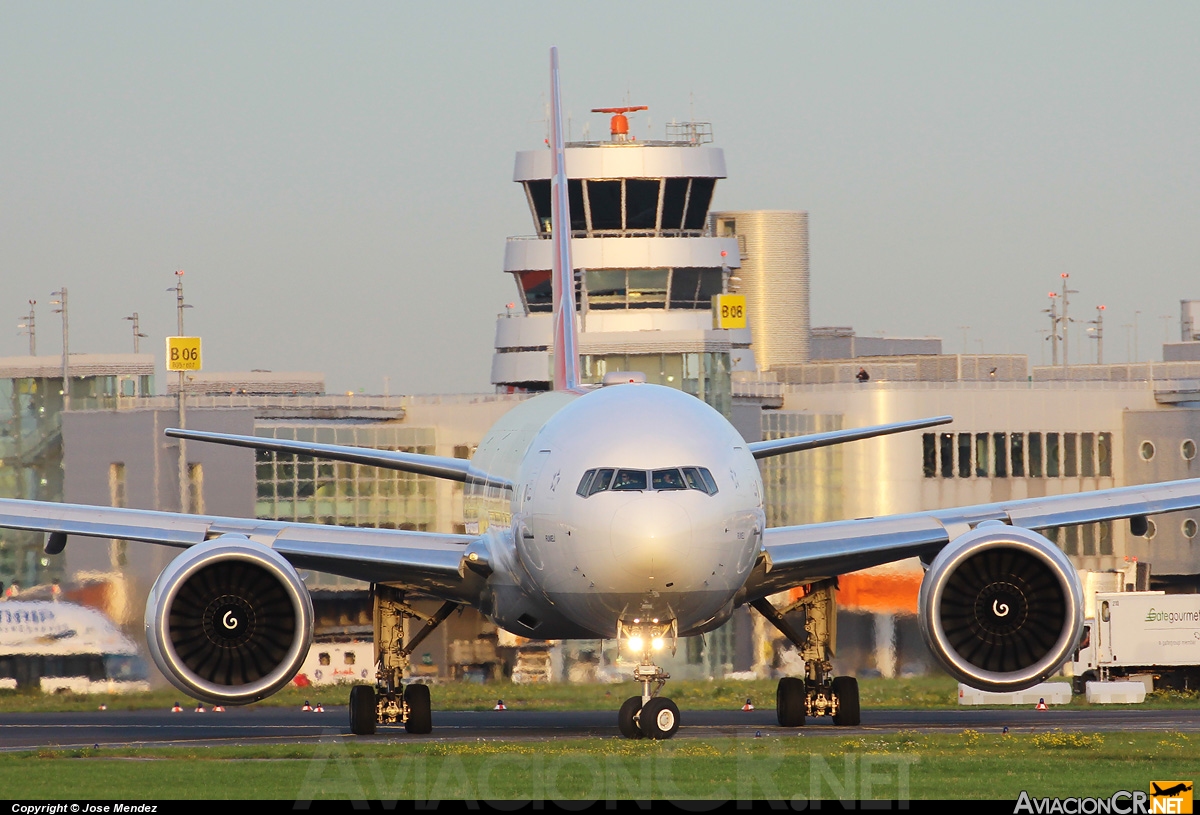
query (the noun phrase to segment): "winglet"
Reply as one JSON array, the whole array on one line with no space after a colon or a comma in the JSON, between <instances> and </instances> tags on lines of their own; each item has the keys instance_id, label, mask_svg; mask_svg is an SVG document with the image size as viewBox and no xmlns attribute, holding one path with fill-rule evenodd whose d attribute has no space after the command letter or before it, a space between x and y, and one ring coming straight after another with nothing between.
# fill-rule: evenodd
<instances>
[{"instance_id":1,"label":"winglet","mask_svg":"<svg viewBox=\"0 0 1200 815\"><path fill-rule=\"evenodd\" d=\"M551 120L551 158L552 238L553 242L552 283L554 332L554 389L559 390L573 390L579 388L580 380L577 316L575 302L574 269L571 256L571 222L565 162L560 86L557 48L553 46L550 50L552 111Z\"/></svg>"}]
</instances>

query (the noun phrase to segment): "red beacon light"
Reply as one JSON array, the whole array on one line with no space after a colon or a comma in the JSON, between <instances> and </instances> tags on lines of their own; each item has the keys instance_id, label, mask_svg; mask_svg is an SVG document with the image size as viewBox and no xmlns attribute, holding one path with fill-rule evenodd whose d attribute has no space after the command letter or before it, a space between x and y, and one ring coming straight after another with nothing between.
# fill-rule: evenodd
<instances>
[{"instance_id":1,"label":"red beacon light","mask_svg":"<svg viewBox=\"0 0 1200 815\"><path fill-rule=\"evenodd\" d=\"M611 139L615 142L634 140L629 138L629 125L628 118L623 114L644 110L648 110L648 106L627 106L623 107L600 108L592 109L592 112L613 114L610 124Z\"/></svg>"}]
</instances>

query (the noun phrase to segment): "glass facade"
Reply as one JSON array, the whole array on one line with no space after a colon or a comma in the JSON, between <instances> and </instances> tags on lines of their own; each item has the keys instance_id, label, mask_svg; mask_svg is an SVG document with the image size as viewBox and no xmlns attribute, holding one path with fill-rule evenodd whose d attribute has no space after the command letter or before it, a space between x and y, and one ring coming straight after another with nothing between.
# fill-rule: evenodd
<instances>
[{"instance_id":1,"label":"glass facade","mask_svg":"<svg viewBox=\"0 0 1200 815\"><path fill-rule=\"evenodd\" d=\"M773 456L759 460L764 486L767 526L774 527L840 520L844 517L841 500L843 489L842 481L843 467L841 445L833 445L808 451L801 455ZM763 440L791 437L843 429L843 416L829 415L783 410L767 410L762 412L761 425Z\"/></svg>"},{"instance_id":2,"label":"glass facade","mask_svg":"<svg viewBox=\"0 0 1200 815\"><path fill-rule=\"evenodd\" d=\"M436 489L433 477L355 464L318 460L310 457L258 451L256 455L256 516L263 519L387 529L430 530L436 522ZM381 423L340 423L316 424L309 422L261 423L256 429L257 436L427 454L434 453L435 433L433 429Z\"/></svg>"},{"instance_id":3,"label":"glass facade","mask_svg":"<svg viewBox=\"0 0 1200 815\"><path fill-rule=\"evenodd\" d=\"M63 501L63 489L61 417L62 399L61 378L0 378L0 497L49 501ZM23 589L61 579L63 558L46 558L42 553L42 534L12 530L0 530L0 579L6 588L16 581Z\"/></svg>"},{"instance_id":4,"label":"glass facade","mask_svg":"<svg viewBox=\"0 0 1200 815\"><path fill-rule=\"evenodd\" d=\"M648 383L673 387L700 398L725 416L730 416L731 398L730 353L703 352L699 353L613 354L601 355L582 355L581 360L581 373L584 384L597 384L610 372L639 372L644 374Z\"/></svg>"}]
</instances>

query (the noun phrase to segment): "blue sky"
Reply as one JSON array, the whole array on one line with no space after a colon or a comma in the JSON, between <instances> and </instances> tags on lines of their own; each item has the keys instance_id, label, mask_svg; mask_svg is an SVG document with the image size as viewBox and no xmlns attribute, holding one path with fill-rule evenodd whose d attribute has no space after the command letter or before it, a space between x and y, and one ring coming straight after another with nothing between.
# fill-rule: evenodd
<instances>
[{"instance_id":1,"label":"blue sky","mask_svg":"<svg viewBox=\"0 0 1200 815\"><path fill-rule=\"evenodd\" d=\"M1200 5L1193 3L756 3L354 3L0 3L0 330L0 356L26 353L17 325L29 299L38 299L39 352L59 353L60 327L47 302L61 284L70 289L72 346L76 351L131 351L129 313L140 312L146 347L161 356L162 337L174 331L173 270L186 269L187 330L205 338L205 370L323 370L331 389L404 392L487 390L494 319L516 292L501 266L505 237L533 231L522 194L511 180L513 153L542 144L549 45L559 45L572 134L603 134L606 120L587 109L627 102L651 106L632 120L635 135L660 137L671 118L711 121L730 174L717 188L715 207L809 210L814 325L854 325L861 334L941 335L948 353L966 350L1028 353L1034 365L1050 354L1036 331L1045 327L1046 295L1067 271L1074 289L1073 362L1093 358L1081 324L1105 303L1105 361L1128 358L1136 310L1141 358L1156 356L1164 336L1178 338L1179 299L1200 299Z\"/></svg>"}]
</instances>

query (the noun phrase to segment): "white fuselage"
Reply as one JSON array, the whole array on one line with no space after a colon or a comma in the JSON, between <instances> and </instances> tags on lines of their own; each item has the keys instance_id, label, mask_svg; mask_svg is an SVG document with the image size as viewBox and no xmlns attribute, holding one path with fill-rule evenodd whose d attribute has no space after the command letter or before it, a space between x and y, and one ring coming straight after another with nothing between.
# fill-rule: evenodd
<instances>
[{"instance_id":1,"label":"white fuselage","mask_svg":"<svg viewBox=\"0 0 1200 815\"><path fill-rule=\"evenodd\" d=\"M516 408L488 434L474 459L479 468L512 481L512 491L471 485L467 492L467 515L489 531L494 571L488 581L491 592L483 610L512 632L535 637L615 636L617 625L649 620L675 624L679 634L697 633L720 625L732 612L734 594L742 587L760 551L765 522L760 471L740 435L724 417L697 398L672 388L628 383L577 394L555 393L538 397ZM589 494L579 494L584 475L604 485Z\"/></svg>"}]
</instances>

